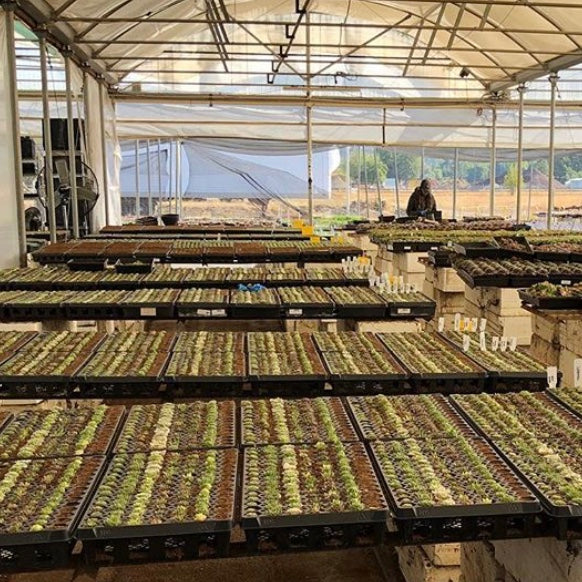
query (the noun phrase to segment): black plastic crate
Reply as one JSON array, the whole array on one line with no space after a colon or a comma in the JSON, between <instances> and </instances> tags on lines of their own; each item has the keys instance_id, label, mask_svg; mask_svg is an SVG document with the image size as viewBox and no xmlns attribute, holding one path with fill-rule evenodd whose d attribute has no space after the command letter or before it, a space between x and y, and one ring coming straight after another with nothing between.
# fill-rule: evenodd
<instances>
[{"instance_id":1,"label":"black plastic crate","mask_svg":"<svg viewBox=\"0 0 582 582\"><path fill-rule=\"evenodd\" d=\"M392 318L400 319L419 318L430 320L434 317L436 309L436 303L432 301L429 300L421 302L388 302L388 315Z\"/></svg>"},{"instance_id":2,"label":"black plastic crate","mask_svg":"<svg viewBox=\"0 0 582 582\"><path fill-rule=\"evenodd\" d=\"M401 253L404 252L425 252L438 250L441 243L434 241L392 241L387 244L388 250Z\"/></svg>"},{"instance_id":3,"label":"black plastic crate","mask_svg":"<svg viewBox=\"0 0 582 582\"><path fill-rule=\"evenodd\" d=\"M231 317L234 319L280 319L282 315L282 308L281 304L256 304L230 303L230 309Z\"/></svg>"},{"instance_id":4,"label":"black plastic crate","mask_svg":"<svg viewBox=\"0 0 582 582\"><path fill-rule=\"evenodd\" d=\"M582 309L582 297L545 297L533 296L529 294L527 289L518 291L523 302L541 309L548 310L559 310Z\"/></svg>"},{"instance_id":5,"label":"black plastic crate","mask_svg":"<svg viewBox=\"0 0 582 582\"><path fill-rule=\"evenodd\" d=\"M62 305L56 304L33 304L27 305L23 304L19 305L5 304L2 310L2 318L8 321L32 321L55 320L63 320L67 319L65 309Z\"/></svg>"},{"instance_id":6,"label":"black plastic crate","mask_svg":"<svg viewBox=\"0 0 582 582\"><path fill-rule=\"evenodd\" d=\"M546 389L547 385L547 372L542 372L528 371L520 372L488 371L488 378L487 387L488 391L501 393L525 390L530 391L542 391ZM561 379L561 373L558 378Z\"/></svg>"},{"instance_id":7,"label":"black plastic crate","mask_svg":"<svg viewBox=\"0 0 582 582\"><path fill-rule=\"evenodd\" d=\"M499 246L486 242L472 242L468 243L455 243L453 246L454 251L458 254L465 256L468 258L485 258L498 259L505 256Z\"/></svg>"},{"instance_id":8,"label":"black plastic crate","mask_svg":"<svg viewBox=\"0 0 582 582\"><path fill-rule=\"evenodd\" d=\"M73 399L108 399L113 400L130 398L129 399L143 398L152 399L161 398L164 394L160 382L149 382L141 383L137 382L129 383L117 383L97 382L93 383L88 381L71 385L68 392L68 398Z\"/></svg>"},{"instance_id":9,"label":"black plastic crate","mask_svg":"<svg viewBox=\"0 0 582 582\"><path fill-rule=\"evenodd\" d=\"M305 375L301 376L269 375L249 375L249 381L253 389L254 395L278 397L279 396L322 396L326 395L325 391L327 378L325 375Z\"/></svg>"},{"instance_id":10,"label":"black plastic crate","mask_svg":"<svg viewBox=\"0 0 582 582\"><path fill-rule=\"evenodd\" d=\"M307 319L312 318L316 319L333 317L335 313L335 305L330 301L330 303L311 303L289 304L283 304L283 316L288 319Z\"/></svg>"},{"instance_id":11,"label":"black plastic crate","mask_svg":"<svg viewBox=\"0 0 582 582\"><path fill-rule=\"evenodd\" d=\"M214 377L210 376L206 377L200 376L173 376L165 378L168 397L173 398L212 397L232 397L241 395L246 379L241 376L218 376Z\"/></svg>"},{"instance_id":12,"label":"black plastic crate","mask_svg":"<svg viewBox=\"0 0 582 582\"><path fill-rule=\"evenodd\" d=\"M123 311L119 303L104 303L100 304L86 303L73 303L66 302L64 306L64 310L66 318L72 320L90 320L94 319L105 320L114 320L123 318Z\"/></svg>"},{"instance_id":13,"label":"black plastic crate","mask_svg":"<svg viewBox=\"0 0 582 582\"><path fill-rule=\"evenodd\" d=\"M175 308L177 317L185 319L222 319L230 317L230 309L226 298L224 302L218 303L183 303L177 302Z\"/></svg>"},{"instance_id":14,"label":"black plastic crate","mask_svg":"<svg viewBox=\"0 0 582 582\"><path fill-rule=\"evenodd\" d=\"M176 319L176 312L175 303L170 304L166 303L145 303L140 305L122 304L120 305L124 319L131 319L135 320L142 319Z\"/></svg>"},{"instance_id":15,"label":"black plastic crate","mask_svg":"<svg viewBox=\"0 0 582 582\"><path fill-rule=\"evenodd\" d=\"M31 399L40 399L44 400L57 399L69 399L70 387L69 383L60 383L55 384L51 383L46 384L42 382L24 382L13 380L0 379L0 398L8 400Z\"/></svg>"},{"instance_id":16,"label":"black plastic crate","mask_svg":"<svg viewBox=\"0 0 582 582\"><path fill-rule=\"evenodd\" d=\"M120 259L115 263L115 268L116 272L121 273L146 274L151 273L153 266L154 259L146 260L134 260Z\"/></svg>"},{"instance_id":17,"label":"black plastic crate","mask_svg":"<svg viewBox=\"0 0 582 582\"><path fill-rule=\"evenodd\" d=\"M387 304L345 304L337 303L337 318L370 320L382 320L386 318L387 308Z\"/></svg>"},{"instance_id":18,"label":"black plastic crate","mask_svg":"<svg viewBox=\"0 0 582 582\"><path fill-rule=\"evenodd\" d=\"M98 271L104 271L107 264L107 260L98 258L94 259L86 258L88 259L79 258L77 259L71 259L67 261L68 268L72 271L89 271L93 272Z\"/></svg>"},{"instance_id":19,"label":"black plastic crate","mask_svg":"<svg viewBox=\"0 0 582 582\"><path fill-rule=\"evenodd\" d=\"M55 542L35 543L19 545L4 544L0 542L0 575L7 575L15 573L68 569L72 567L71 553L75 542Z\"/></svg>"}]
</instances>

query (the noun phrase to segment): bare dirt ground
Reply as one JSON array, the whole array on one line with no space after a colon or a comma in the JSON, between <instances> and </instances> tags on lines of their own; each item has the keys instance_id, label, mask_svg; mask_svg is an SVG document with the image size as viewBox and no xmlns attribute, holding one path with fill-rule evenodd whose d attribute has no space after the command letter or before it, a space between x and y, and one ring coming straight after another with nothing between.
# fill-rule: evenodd
<instances>
[{"instance_id":1,"label":"bare dirt ground","mask_svg":"<svg viewBox=\"0 0 582 582\"><path fill-rule=\"evenodd\" d=\"M250 220L264 218L261 208L243 200L226 201L222 200L184 200L182 204L183 219L241 219ZM335 190L330 199L315 199L314 204L314 215L319 216L329 216L349 214L367 216L365 191L361 190L359 198L357 192L354 188L351 195L351 204L348 210L346 191ZM482 215L489 215L489 191L459 191L457 195L456 217ZM534 220L536 213L547 211L547 191L529 191L525 188L522 192L521 209L521 220ZM516 217L517 197L508 191L497 191L495 198L495 214L507 217ZM555 208L561 208L582 205L582 191L560 190L555 193ZM266 211L266 219L292 219L298 217L298 213L290 208L276 201L270 201ZM452 218L453 194L450 190L438 190L434 192L438 206L442 211L445 218ZM394 190L382 190L381 194L384 205L384 214L394 214L396 207L396 198ZM373 219L378 214L377 207L378 194L376 189L370 188L368 194L370 205L370 215ZM307 213L308 207L306 199L290 199L289 203ZM401 190L399 204L402 212L405 208L410 192L406 190ZM167 202L162 205L163 212L171 211ZM172 204L172 212L176 212Z\"/></svg>"}]
</instances>

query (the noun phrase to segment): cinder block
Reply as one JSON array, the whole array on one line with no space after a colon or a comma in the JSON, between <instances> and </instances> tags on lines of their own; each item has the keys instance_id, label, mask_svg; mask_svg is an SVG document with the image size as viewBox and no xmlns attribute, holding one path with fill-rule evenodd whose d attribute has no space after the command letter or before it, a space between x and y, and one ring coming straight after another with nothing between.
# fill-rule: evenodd
<instances>
[{"instance_id":1,"label":"cinder block","mask_svg":"<svg viewBox=\"0 0 582 582\"><path fill-rule=\"evenodd\" d=\"M560 351L558 365L557 363L558 369L563 373L562 384L563 386L572 387L574 386L574 361L577 359L582 358L582 345L579 345L580 353L575 353L567 349L563 348Z\"/></svg>"},{"instance_id":2,"label":"cinder block","mask_svg":"<svg viewBox=\"0 0 582 582\"><path fill-rule=\"evenodd\" d=\"M389 261L380 257L377 257L374 263L374 268L377 273L384 273L393 274L393 265L392 261Z\"/></svg>"},{"instance_id":3,"label":"cinder block","mask_svg":"<svg viewBox=\"0 0 582 582\"><path fill-rule=\"evenodd\" d=\"M532 330L534 334L546 341L551 343L554 342L559 343L560 333L560 319L554 315L537 312L533 314L532 323Z\"/></svg>"},{"instance_id":4,"label":"cinder block","mask_svg":"<svg viewBox=\"0 0 582 582\"><path fill-rule=\"evenodd\" d=\"M433 296L434 299L437 304L437 308L455 308L459 311L464 311L465 307L465 300L464 296L462 292L446 292L435 288Z\"/></svg>"},{"instance_id":5,"label":"cinder block","mask_svg":"<svg viewBox=\"0 0 582 582\"><path fill-rule=\"evenodd\" d=\"M559 366L560 352L559 346L549 342L534 334L532 337L532 341L528 351L533 356L544 363L549 366Z\"/></svg>"},{"instance_id":6,"label":"cinder block","mask_svg":"<svg viewBox=\"0 0 582 582\"><path fill-rule=\"evenodd\" d=\"M422 545L422 547L430 561L437 566L460 566L461 552L461 544L457 543L453 543L449 544Z\"/></svg>"},{"instance_id":7,"label":"cinder block","mask_svg":"<svg viewBox=\"0 0 582 582\"><path fill-rule=\"evenodd\" d=\"M561 347L577 354L582 354L582 320L579 316L575 319L576 314L573 314L573 318L564 320L559 323L559 339Z\"/></svg>"},{"instance_id":8,"label":"cinder block","mask_svg":"<svg viewBox=\"0 0 582 582\"><path fill-rule=\"evenodd\" d=\"M422 291L424 295L432 299L434 298L434 287L432 283L425 279L422 286Z\"/></svg>"},{"instance_id":9,"label":"cinder block","mask_svg":"<svg viewBox=\"0 0 582 582\"><path fill-rule=\"evenodd\" d=\"M435 277L435 272L436 270L434 266L430 264L426 264L428 265L425 265L425 280L431 283L434 283Z\"/></svg>"},{"instance_id":10,"label":"cinder block","mask_svg":"<svg viewBox=\"0 0 582 582\"><path fill-rule=\"evenodd\" d=\"M504 566L505 570L519 582L582 582L582 543L578 541L560 541L554 538L542 538L540 539L493 542L496 560Z\"/></svg>"},{"instance_id":11,"label":"cinder block","mask_svg":"<svg viewBox=\"0 0 582 582\"><path fill-rule=\"evenodd\" d=\"M439 268L435 270L435 275L434 284L437 289L447 292L452 292L463 293L465 289L465 282L460 278L455 270L451 268Z\"/></svg>"},{"instance_id":12,"label":"cinder block","mask_svg":"<svg viewBox=\"0 0 582 582\"><path fill-rule=\"evenodd\" d=\"M505 569L497 560L495 556L495 548L488 542L471 542L461 544L461 552L460 565L463 578L465 582L504 582L505 578Z\"/></svg>"},{"instance_id":13,"label":"cinder block","mask_svg":"<svg viewBox=\"0 0 582 582\"><path fill-rule=\"evenodd\" d=\"M397 548L398 557L400 568L406 582L459 582L461 572L459 567L455 566L436 566L430 561L421 546L406 546L408 547Z\"/></svg>"},{"instance_id":14,"label":"cinder block","mask_svg":"<svg viewBox=\"0 0 582 582\"><path fill-rule=\"evenodd\" d=\"M400 272L400 274L403 278L404 282L407 284L415 285L416 289L422 289L425 280L423 273Z\"/></svg>"}]
</instances>

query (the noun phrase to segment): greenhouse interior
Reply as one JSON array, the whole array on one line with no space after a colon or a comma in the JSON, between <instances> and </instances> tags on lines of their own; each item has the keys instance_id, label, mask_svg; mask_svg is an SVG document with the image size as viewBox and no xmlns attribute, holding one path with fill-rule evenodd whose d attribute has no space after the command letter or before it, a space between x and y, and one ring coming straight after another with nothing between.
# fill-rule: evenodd
<instances>
[{"instance_id":1,"label":"greenhouse interior","mask_svg":"<svg viewBox=\"0 0 582 582\"><path fill-rule=\"evenodd\" d=\"M13 582L156 582L276 580L315 582L582 582L582 0L545 0L0 0L0 160L0 194L5 212L0 218L0 579Z\"/></svg>"}]
</instances>

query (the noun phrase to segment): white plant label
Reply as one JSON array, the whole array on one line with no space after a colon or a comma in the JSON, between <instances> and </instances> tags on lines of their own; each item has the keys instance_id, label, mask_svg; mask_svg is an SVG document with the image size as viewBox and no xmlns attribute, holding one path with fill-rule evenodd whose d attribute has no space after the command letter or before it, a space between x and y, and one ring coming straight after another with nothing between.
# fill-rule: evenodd
<instances>
[{"instance_id":1,"label":"white plant label","mask_svg":"<svg viewBox=\"0 0 582 582\"><path fill-rule=\"evenodd\" d=\"M497 336L493 336L492 338L491 347L492 351L497 351L499 347L499 337Z\"/></svg>"},{"instance_id":2,"label":"white plant label","mask_svg":"<svg viewBox=\"0 0 582 582\"><path fill-rule=\"evenodd\" d=\"M211 313L212 317L226 317L227 315L226 310L224 309L214 309L216 310L212 310Z\"/></svg>"},{"instance_id":3,"label":"white plant label","mask_svg":"<svg viewBox=\"0 0 582 582\"><path fill-rule=\"evenodd\" d=\"M288 313L289 313L290 316L299 316L303 315L303 310L301 309L289 309Z\"/></svg>"},{"instance_id":4,"label":"white plant label","mask_svg":"<svg viewBox=\"0 0 582 582\"><path fill-rule=\"evenodd\" d=\"M478 331L479 319L477 318L472 318L471 321L471 326L470 331L472 332L476 332Z\"/></svg>"},{"instance_id":5,"label":"white plant label","mask_svg":"<svg viewBox=\"0 0 582 582\"><path fill-rule=\"evenodd\" d=\"M140 313L141 317L156 317L157 313L157 312L155 307L144 307L140 308Z\"/></svg>"},{"instance_id":6,"label":"white plant label","mask_svg":"<svg viewBox=\"0 0 582 582\"><path fill-rule=\"evenodd\" d=\"M479 338L480 348L481 351L487 351L486 337L485 332L480 332Z\"/></svg>"},{"instance_id":7,"label":"white plant label","mask_svg":"<svg viewBox=\"0 0 582 582\"><path fill-rule=\"evenodd\" d=\"M470 346L471 340L469 335L465 334L463 336L463 348L464 352L468 352L470 348Z\"/></svg>"},{"instance_id":8,"label":"white plant label","mask_svg":"<svg viewBox=\"0 0 582 582\"><path fill-rule=\"evenodd\" d=\"M470 326L471 322L470 318L466 317L463 320L463 329L466 331L470 331Z\"/></svg>"},{"instance_id":9,"label":"white plant label","mask_svg":"<svg viewBox=\"0 0 582 582\"><path fill-rule=\"evenodd\" d=\"M485 332L487 324L487 319L485 318L481 318L479 324L479 331L481 332Z\"/></svg>"},{"instance_id":10,"label":"white plant label","mask_svg":"<svg viewBox=\"0 0 582 582\"><path fill-rule=\"evenodd\" d=\"M574 388L582 388L582 358L574 359Z\"/></svg>"},{"instance_id":11,"label":"white plant label","mask_svg":"<svg viewBox=\"0 0 582 582\"><path fill-rule=\"evenodd\" d=\"M409 308L398 308L397 310L397 314L406 315L412 314L411 313L411 309Z\"/></svg>"},{"instance_id":12,"label":"white plant label","mask_svg":"<svg viewBox=\"0 0 582 582\"><path fill-rule=\"evenodd\" d=\"M443 331L444 333L445 325L445 321L444 317L439 317L438 322L438 331L442 333Z\"/></svg>"},{"instance_id":13,"label":"white plant label","mask_svg":"<svg viewBox=\"0 0 582 582\"><path fill-rule=\"evenodd\" d=\"M454 330L456 331L460 331L461 321L461 315L460 313L456 313L454 319Z\"/></svg>"},{"instance_id":14,"label":"white plant label","mask_svg":"<svg viewBox=\"0 0 582 582\"><path fill-rule=\"evenodd\" d=\"M509 339L509 348L512 352L516 351L517 347L517 337L514 336Z\"/></svg>"},{"instance_id":15,"label":"white plant label","mask_svg":"<svg viewBox=\"0 0 582 582\"><path fill-rule=\"evenodd\" d=\"M502 336L500 342L500 350L503 352L507 351L508 343L508 339L506 336Z\"/></svg>"},{"instance_id":16,"label":"white plant label","mask_svg":"<svg viewBox=\"0 0 582 582\"><path fill-rule=\"evenodd\" d=\"M547 369L547 377L548 387L551 388L556 388L557 386L558 376L558 372L557 367L553 366L549 366Z\"/></svg>"}]
</instances>

